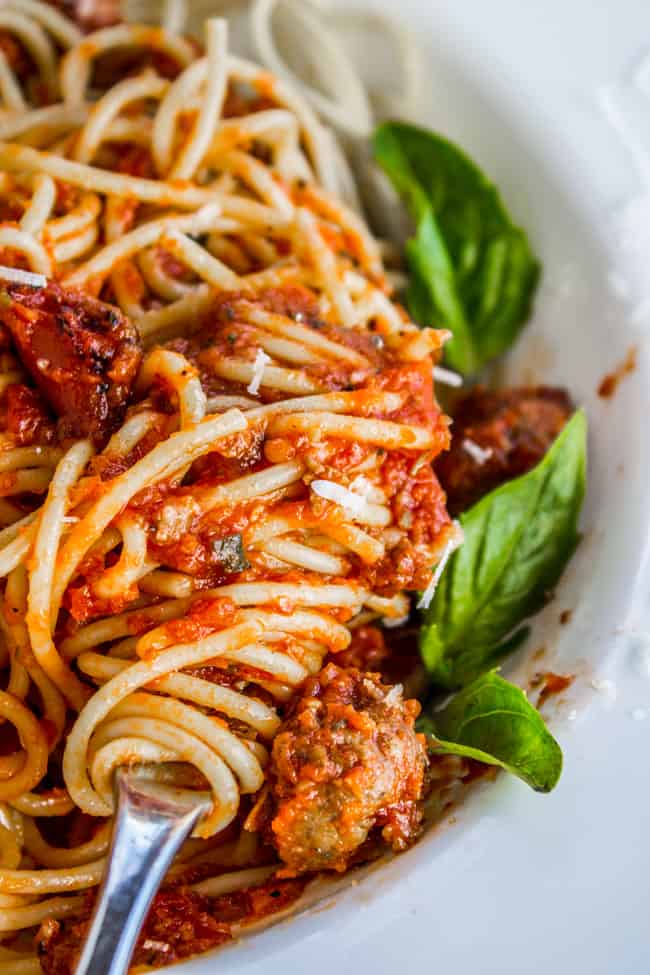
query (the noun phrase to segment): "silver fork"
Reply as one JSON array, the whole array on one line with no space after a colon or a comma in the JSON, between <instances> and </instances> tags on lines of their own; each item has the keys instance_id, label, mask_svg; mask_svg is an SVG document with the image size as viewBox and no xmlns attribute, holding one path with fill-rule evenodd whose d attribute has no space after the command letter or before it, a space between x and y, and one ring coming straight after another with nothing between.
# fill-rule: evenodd
<instances>
[{"instance_id":1,"label":"silver fork","mask_svg":"<svg viewBox=\"0 0 650 975\"><path fill-rule=\"evenodd\" d=\"M75 975L125 975L149 906L173 858L198 821L210 808L211 804L208 798L157 783L136 769L120 768L115 775L117 806L113 835L104 876L98 895L84 947L75 970Z\"/></svg>"}]
</instances>

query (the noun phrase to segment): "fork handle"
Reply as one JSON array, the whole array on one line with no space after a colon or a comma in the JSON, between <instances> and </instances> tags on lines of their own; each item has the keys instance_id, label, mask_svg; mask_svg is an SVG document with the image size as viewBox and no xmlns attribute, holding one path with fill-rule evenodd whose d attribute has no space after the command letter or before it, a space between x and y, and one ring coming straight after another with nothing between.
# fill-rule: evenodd
<instances>
[{"instance_id":1,"label":"fork handle","mask_svg":"<svg viewBox=\"0 0 650 975\"><path fill-rule=\"evenodd\" d=\"M176 801L172 793L167 796L148 792L145 785L126 769L118 769L115 778L117 798L117 810L112 840L106 867L84 946L75 970L75 975L126 975L136 942L150 904L174 856L205 810L205 804Z\"/></svg>"}]
</instances>

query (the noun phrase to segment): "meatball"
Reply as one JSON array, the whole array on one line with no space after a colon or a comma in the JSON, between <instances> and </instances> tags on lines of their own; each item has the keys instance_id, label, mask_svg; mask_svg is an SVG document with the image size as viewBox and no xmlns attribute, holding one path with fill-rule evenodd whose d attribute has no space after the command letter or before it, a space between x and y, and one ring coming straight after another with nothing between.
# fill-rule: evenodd
<instances>
[{"instance_id":1,"label":"meatball","mask_svg":"<svg viewBox=\"0 0 650 975\"><path fill-rule=\"evenodd\" d=\"M141 360L141 345L137 331L119 310L105 303L51 283L39 289L16 285L7 287L8 298L0 304L0 320L10 333L20 358L48 405L59 419L58 434L61 439L87 437L101 443L121 423Z\"/></svg>"},{"instance_id":2,"label":"meatball","mask_svg":"<svg viewBox=\"0 0 650 975\"><path fill-rule=\"evenodd\" d=\"M371 831L377 827L383 840L396 850L402 849L416 836L421 818L421 801L426 758L424 739L414 732L414 722L420 708L416 701L403 701L400 685L386 687L374 676L328 664L317 676L307 680L273 746L270 773L273 811L269 835L284 864L284 877L317 870L345 870Z\"/></svg>"},{"instance_id":3,"label":"meatball","mask_svg":"<svg viewBox=\"0 0 650 975\"><path fill-rule=\"evenodd\" d=\"M514 388L493 392L479 385L460 402L453 420L451 450L436 461L436 473L447 495L447 507L452 516L461 513L499 485L528 471L540 461L571 415L573 407L567 392L562 389L542 386Z\"/></svg>"}]
</instances>

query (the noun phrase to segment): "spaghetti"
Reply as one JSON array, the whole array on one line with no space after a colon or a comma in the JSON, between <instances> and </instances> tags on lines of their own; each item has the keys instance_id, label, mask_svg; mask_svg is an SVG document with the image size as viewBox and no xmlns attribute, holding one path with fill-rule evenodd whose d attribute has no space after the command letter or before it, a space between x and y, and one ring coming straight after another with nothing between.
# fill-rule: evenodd
<instances>
[{"instance_id":1,"label":"spaghetti","mask_svg":"<svg viewBox=\"0 0 650 975\"><path fill-rule=\"evenodd\" d=\"M40 962L23 950L40 924L46 942L59 921L81 917L102 874L113 810L112 775L118 765L137 762L175 783L210 793L213 805L171 871L190 896L221 898L274 883L275 856L257 827L265 795L269 751L292 693L374 620L401 621L408 613L407 590L427 589L437 562L458 538L430 463L448 443L448 425L433 395L433 367L447 334L415 327L392 301L378 246L355 211L340 201L342 178L330 135L291 86L228 51L228 25L219 18L207 21L204 50L178 33L182 21L171 9L166 28L117 23L88 34L42 0L7 0L0 16L0 257L6 268L47 279L5 275L2 296L0 504L1 654L6 680L0 703L6 746L0 760L0 819L4 849L0 872L0 964L6 973L39 971ZM302 882L286 880L279 886L281 904L300 891Z\"/></svg>"}]
</instances>

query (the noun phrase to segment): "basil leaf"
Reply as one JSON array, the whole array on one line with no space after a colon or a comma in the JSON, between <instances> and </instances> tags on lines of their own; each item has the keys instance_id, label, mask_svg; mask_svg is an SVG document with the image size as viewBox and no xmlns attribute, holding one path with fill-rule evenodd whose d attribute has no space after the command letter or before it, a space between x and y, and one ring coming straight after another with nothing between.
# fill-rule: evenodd
<instances>
[{"instance_id":1,"label":"basil leaf","mask_svg":"<svg viewBox=\"0 0 650 975\"><path fill-rule=\"evenodd\" d=\"M474 340L466 318L461 298L457 292L454 270L438 225L431 210L428 206L418 224L415 237L407 242L405 250L410 272L410 277L407 293L407 301L410 313L415 321L433 325L436 319L453 333L453 340L446 345L445 355L449 365L468 375L476 372L480 364ZM437 311L432 313L432 302Z\"/></svg>"},{"instance_id":2,"label":"basil leaf","mask_svg":"<svg viewBox=\"0 0 650 975\"><path fill-rule=\"evenodd\" d=\"M454 336L445 349L448 364L466 374L473 374L488 361L508 349L528 317L540 270L524 232L513 224L495 187L461 150L439 135L404 123L388 122L377 128L373 141L374 155L406 202L417 226L415 237L408 243L406 253L412 281L406 298L413 318L421 324L448 327Z\"/></svg>"},{"instance_id":3,"label":"basil leaf","mask_svg":"<svg viewBox=\"0 0 650 975\"><path fill-rule=\"evenodd\" d=\"M527 617L539 610L558 581L579 540L577 525L585 488L586 448L586 418L581 410L574 415L539 464L530 472L494 490L460 517L465 540L446 566L420 631L420 654L436 685L451 689L459 688L493 666L514 649L525 636L524 630L513 633Z\"/></svg>"},{"instance_id":4,"label":"basil leaf","mask_svg":"<svg viewBox=\"0 0 650 975\"><path fill-rule=\"evenodd\" d=\"M215 556L221 567L225 573L230 574L243 571L251 566L247 560L241 533L234 533L213 541L212 545Z\"/></svg>"},{"instance_id":5,"label":"basil leaf","mask_svg":"<svg viewBox=\"0 0 650 975\"><path fill-rule=\"evenodd\" d=\"M520 778L538 792L550 792L558 782L561 773L563 760L560 746L548 730L540 714L531 704L522 690L491 671L480 677L457 694L445 708L431 717L425 728L434 727L434 739L431 744L433 752L451 754L472 758L487 764L500 766Z\"/></svg>"}]
</instances>

